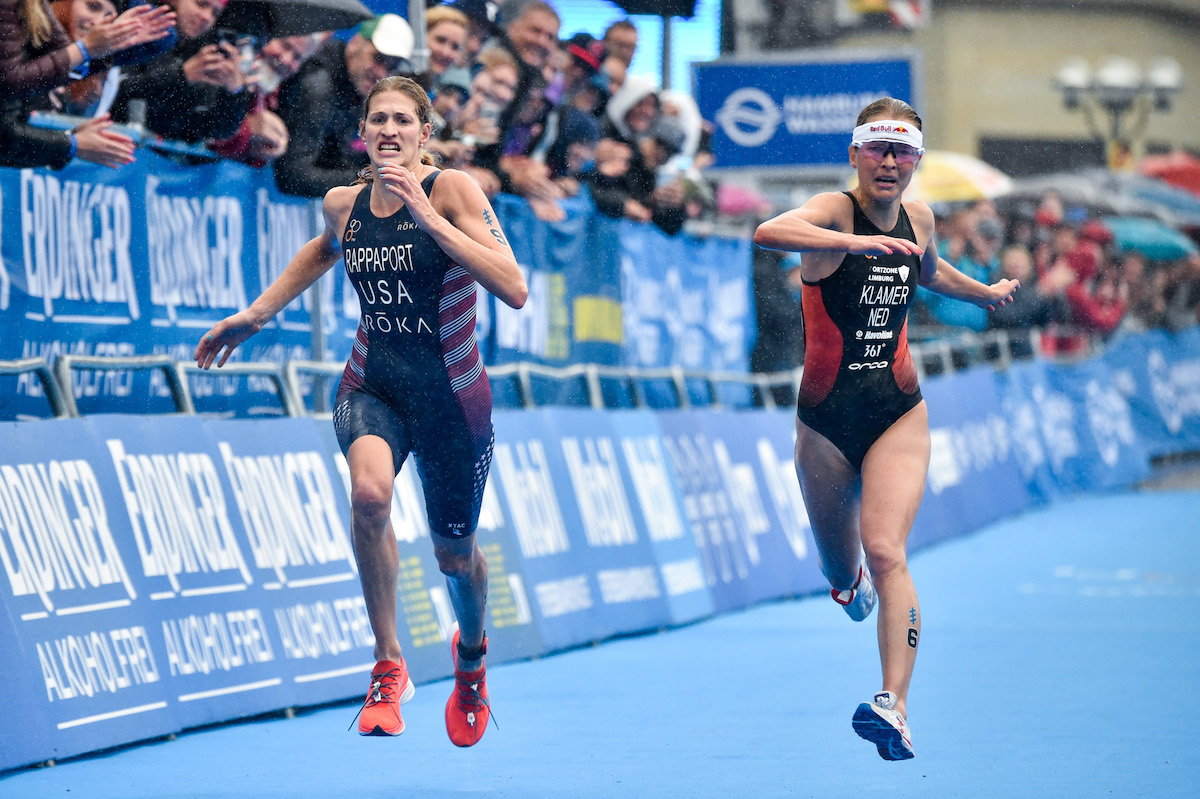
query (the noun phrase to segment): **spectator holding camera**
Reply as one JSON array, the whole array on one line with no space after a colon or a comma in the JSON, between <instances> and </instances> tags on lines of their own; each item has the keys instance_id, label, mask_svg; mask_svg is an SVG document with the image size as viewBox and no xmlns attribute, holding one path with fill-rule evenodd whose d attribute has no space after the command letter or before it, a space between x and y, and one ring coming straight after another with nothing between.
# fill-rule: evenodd
<instances>
[{"instance_id":1,"label":"spectator holding camera","mask_svg":"<svg viewBox=\"0 0 1200 799\"><path fill-rule=\"evenodd\" d=\"M606 215L653 223L671 236L680 231L685 220L683 187L675 180L659 181L658 170L682 147L684 134L677 124L661 112L661 102L654 86L644 79L631 76L608 102L604 127L604 139L596 146L596 168L586 178L598 210Z\"/></svg>"},{"instance_id":2,"label":"spectator holding camera","mask_svg":"<svg viewBox=\"0 0 1200 799\"><path fill-rule=\"evenodd\" d=\"M519 73L515 59L508 50L497 46L488 46L479 55L474 75L460 93L452 82L444 81L435 98L435 108L445 107L453 101L442 97L443 93L452 92L463 98L441 135L444 142L432 148L449 164L468 172L490 199L501 191L501 180L494 170L475 164L476 149L498 146L501 138L499 118L505 108L515 96Z\"/></svg>"},{"instance_id":3,"label":"spectator holding camera","mask_svg":"<svg viewBox=\"0 0 1200 799\"><path fill-rule=\"evenodd\" d=\"M293 76L328 36L328 32L315 34L280 37L269 40L257 56L247 76L247 102L250 110L233 136L208 142L208 147L222 157L261 167L283 155L287 149L290 135L286 125L278 114L279 104L279 88L283 81Z\"/></svg>"},{"instance_id":4,"label":"spectator holding camera","mask_svg":"<svg viewBox=\"0 0 1200 799\"><path fill-rule=\"evenodd\" d=\"M213 30L227 0L168 0L176 12L179 41L171 52L152 62L132 68L121 84L113 110L113 118L119 121L138 121L131 112L133 100L145 104L145 126L163 138L195 143L210 139L221 139L233 135L245 118L249 107L243 94L247 80L242 53L226 33Z\"/></svg>"},{"instance_id":5,"label":"spectator holding camera","mask_svg":"<svg viewBox=\"0 0 1200 799\"><path fill-rule=\"evenodd\" d=\"M150 60L172 49L177 41L173 26L165 37L115 52L107 59L113 65L105 69L90 69L88 75L51 91L46 97L45 107L67 115L91 117L102 115L110 109L121 80L121 67ZM148 6L147 0L51 0L50 6L57 20L74 40L83 39L92 28L112 20L132 7ZM162 7L160 14L173 18L174 12L168 7Z\"/></svg>"}]
</instances>

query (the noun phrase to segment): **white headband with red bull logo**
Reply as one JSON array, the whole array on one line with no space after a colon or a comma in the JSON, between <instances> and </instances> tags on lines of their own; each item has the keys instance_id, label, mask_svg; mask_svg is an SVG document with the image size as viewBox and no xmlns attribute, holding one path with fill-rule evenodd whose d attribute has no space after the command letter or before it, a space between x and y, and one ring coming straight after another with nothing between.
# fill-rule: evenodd
<instances>
[{"instance_id":1,"label":"white headband with red bull logo","mask_svg":"<svg viewBox=\"0 0 1200 799\"><path fill-rule=\"evenodd\" d=\"M922 131L911 122L894 120L877 120L855 127L853 131L851 146L858 147L867 142L876 141L885 141L905 144L916 148L920 154L924 154Z\"/></svg>"}]
</instances>

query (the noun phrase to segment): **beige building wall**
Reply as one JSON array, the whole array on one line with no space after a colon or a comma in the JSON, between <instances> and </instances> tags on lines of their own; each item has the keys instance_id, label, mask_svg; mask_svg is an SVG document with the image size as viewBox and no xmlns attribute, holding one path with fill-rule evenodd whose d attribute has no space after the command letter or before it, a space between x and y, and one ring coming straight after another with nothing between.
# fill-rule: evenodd
<instances>
[{"instance_id":1,"label":"beige building wall","mask_svg":"<svg viewBox=\"0 0 1200 799\"><path fill-rule=\"evenodd\" d=\"M977 154L981 137L1076 139L1091 137L1083 112L1066 110L1053 79L1066 57L1086 57L1094 70L1103 58L1114 55L1127 56L1143 66L1155 56L1171 56L1183 66L1183 84L1170 111L1150 113L1143 139L1200 150L1200 2L986 2L934 2L931 24L913 32L850 34L840 39L837 48L854 50L910 46L922 52L925 107L917 110L924 116L927 147Z\"/></svg>"}]
</instances>

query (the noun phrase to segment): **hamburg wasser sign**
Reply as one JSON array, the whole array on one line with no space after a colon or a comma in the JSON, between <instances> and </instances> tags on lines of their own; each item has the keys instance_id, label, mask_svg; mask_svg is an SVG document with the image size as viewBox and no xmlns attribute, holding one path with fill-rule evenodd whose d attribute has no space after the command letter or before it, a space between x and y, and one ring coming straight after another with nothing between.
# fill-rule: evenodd
<instances>
[{"instance_id":1,"label":"hamburg wasser sign","mask_svg":"<svg viewBox=\"0 0 1200 799\"><path fill-rule=\"evenodd\" d=\"M919 57L915 52L897 51L873 53L828 51L810 57L767 61L719 61L695 66L696 96L702 116L714 123L713 148L717 167L736 168L839 166L846 163L847 149L858 112L871 101L887 95L912 103L920 112Z\"/></svg>"}]
</instances>

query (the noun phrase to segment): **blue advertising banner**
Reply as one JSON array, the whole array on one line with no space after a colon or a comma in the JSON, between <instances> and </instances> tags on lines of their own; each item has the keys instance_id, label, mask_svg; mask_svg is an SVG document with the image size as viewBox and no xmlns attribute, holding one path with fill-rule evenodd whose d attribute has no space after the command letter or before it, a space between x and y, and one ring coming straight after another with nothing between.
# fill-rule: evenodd
<instances>
[{"instance_id":1,"label":"blue advertising banner","mask_svg":"<svg viewBox=\"0 0 1200 799\"><path fill-rule=\"evenodd\" d=\"M794 417L788 412L725 412L696 412L711 448L712 464L729 500L745 555L748 600L755 602L795 595L816 589L824 584L817 565L815 544L794 467Z\"/></svg>"},{"instance_id":2,"label":"blue advertising banner","mask_svg":"<svg viewBox=\"0 0 1200 799\"><path fill-rule=\"evenodd\" d=\"M1115 385L1130 404L1135 430L1150 456L1166 455L1200 449L1200 331L1194 328L1174 335L1164 331L1153 331L1125 336L1105 353L1104 360L1112 371Z\"/></svg>"},{"instance_id":3,"label":"blue advertising banner","mask_svg":"<svg viewBox=\"0 0 1200 799\"><path fill-rule=\"evenodd\" d=\"M619 440L627 495L631 498L639 533L649 541L658 569L672 624L682 624L712 615L714 609L704 572L696 532L688 522L684 509L684 500L669 461L656 416L652 412L627 410L607 413L615 436Z\"/></svg>"},{"instance_id":4,"label":"blue advertising banner","mask_svg":"<svg viewBox=\"0 0 1200 799\"><path fill-rule=\"evenodd\" d=\"M929 412L931 451L925 495L910 537L910 547L916 549L981 527L995 520L1025 510L1032 502L1013 437L1029 433L1015 428L1001 401L995 371L979 368L927 381L921 386Z\"/></svg>"},{"instance_id":5,"label":"blue advertising banner","mask_svg":"<svg viewBox=\"0 0 1200 799\"><path fill-rule=\"evenodd\" d=\"M1065 462L1078 452L1079 445L1074 432L1074 411L1069 398L1051 389L1046 380L1044 363L1039 362L1012 364L1008 369L995 375L1001 410L1008 422L1013 455L1033 504L1046 503L1075 489L1061 483L1058 476Z\"/></svg>"},{"instance_id":6,"label":"blue advertising banner","mask_svg":"<svg viewBox=\"0 0 1200 799\"><path fill-rule=\"evenodd\" d=\"M497 210L516 259L526 275L530 295L523 309L512 309L493 299L491 304L495 362L526 360L556 365L572 362L618 363L620 352L620 274L618 270L616 221L597 213L589 200L582 197L562 201L568 215L562 222L550 223L538 220L526 202L515 197L498 197Z\"/></svg>"},{"instance_id":7,"label":"blue advertising banner","mask_svg":"<svg viewBox=\"0 0 1200 799\"><path fill-rule=\"evenodd\" d=\"M554 428L554 412L541 410L495 412L496 443L489 482L496 485L516 536L525 574L530 604L539 623L546 646L551 651L606 637L612 631L595 612L598 599L580 544L569 536L559 486L563 479L560 454Z\"/></svg>"},{"instance_id":8,"label":"blue advertising banner","mask_svg":"<svg viewBox=\"0 0 1200 799\"><path fill-rule=\"evenodd\" d=\"M1148 456L1134 429L1133 416L1129 403L1114 383L1111 371L1102 359L1091 359L1077 363L1047 366L1045 374L1047 383L1053 390L1069 397L1074 410L1074 436L1079 445L1076 455L1063 463L1058 475L1061 483L1084 490L1124 486L1145 478L1149 473Z\"/></svg>"},{"instance_id":9,"label":"blue advertising banner","mask_svg":"<svg viewBox=\"0 0 1200 799\"><path fill-rule=\"evenodd\" d=\"M270 173L231 163L181 165L143 149L135 163L116 171L76 161L60 172L47 169L0 170L0 360L40 356L52 363L59 354L128 356L164 353L177 360L189 360L201 333L226 315L246 307L284 268L294 253L320 229L319 205L310 200L286 197L276 192ZM169 407L167 386L159 373L76 373L72 385L84 412L157 412ZM236 359L277 361L310 357L310 293L293 303L235 355ZM274 395L260 379L200 379L194 384L199 406L212 399L216 410L255 409L267 414L280 414ZM43 415L44 401L37 380L21 379L17 398L4 409L8 418Z\"/></svg>"},{"instance_id":10,"label":"blue advertising banner","mask_svg":"<svg viewBox=\"0 0 1200 799\"><path fill-rule=\"evenodd\" d=\"M749 266L752 257L750 241L712 237L705 239L666 235L653 226L623 222L621 235L623 304L625 335L624 365L642 367L680 366L685 369L740 372L749 372L749 354L755 341L753 288ZM651 407L675 407L674 391L665 384L645 386ZM695 401L706 404L708 397L697 394ZM725 401L734 400L729 394L722 394Z\"/></svg>"},{"instance_id":11,"label":"blue advertising banner","mask_svg":"<svg viewBox=\"0 0 1200 799\"><path fill-rule=\"evenodd\" d=\"M683 498L684 516L700 551L703 574L718 612L781 596L798 594L816 587L816 551L791 461L791 422L775 414L708 413L704 411L662 411L658 415L664 449Z\"/></svg>"},{"instance_id":12,"label":"blue advertising banner","mask_svg":"<svg viewBox=\"0 0 1200 799\"><path fill-rule=\"evenodd\" d=\"M107 447L89 421L64 421L0 424L6 445L0 450L0 554L5 576L6 646L1 652L5 677L0 706L5 718L22 720L0 732L0 768L8 768L51 757L63 757L175 732L180 726L168 658L162 642L161 610L153 608L152 585L138 564L156 554L131 536L122 493Z\"/></svg>"},{"instance_id":13,"label":"blue advertising banner","mask_svg":"<svg viewBox=\"0 0 1200 799\"><path fill-rule=\"evenodd\" d=\"M532 590L533 605L547 645L553 649L664 625L671 620L652 545L633 508L628 468L622 468L622 450L604 415L584 409L563 411L534 411L496 414L498 434L493 474L498 480L515 528Z\"/></svg>"},{"instance_id":14,"label":"blue advertising banner","mask_svg":"<svg viewBox=\"0 0 1200 799\"><path fill-rule=\"evenodd\" d=\"M372 665L374 640L362 598L349 524L349 502L340 476L313 419L281 419L255 422L208 420L203 426L230 486L228 505L244 532L246 560L255 584L262 591L266 624L272 635L277 673L295 704L311 704L340 699L363 690Z\"/></svg>"},{"instance_id":15,"label":"blue advertising banner","mask_svg":"<svg viewBox=\"0 0 1200 799\"><path fill-rule=\"evenodd\" d=\"M149 151L141 151L135 163L114 171L76 161L58 173L49 169L0 170L0 360L42 356L52 365L60 354L116 356L163 354L174 360L189 361L201 334L220 319L245 307L280 275L297 251L323 228L319 201L285 196L276 191L270 172L228 162L183 166ZM622 275L659 271L666 259L682 264L683 290L708 296L700 316L690 316L685 342L672 342L671 350L689 351L689 365L713 369L743 369L753 338L749 242L664 236L651 226L620 222L598 213L586 195L563 202L569 216L561 223L541 222L521 198L500 196L495 207L530 286L525 308L511 309L479 290L476 329L485 363L524 360L552 365L587 362L614 366L626 359ZM235 352L233 360L275 362L311 358L315 326L323 336L322 360L348 358L360 321L358 298L339 264ZM78 372L71 379L82 413L157 413L173 410L164 376L158 372ZM269 379L209 373L188 378L198 412L228 416L281 416L284 412ZM40 384L29 374L15 378L16 394L0 403L0 419L44 418L47 408ZM542 382L535 385L538 401L582 402L580 386ZM647 243L622 244L627 235L651 237Z\"/></svg>"},{"instance_id":16,"label":"blue advertising banner","mask_svg":"<svg viewBox=\"0 0 1200 799\"><path fill-rule=\"evenodd\" d=\"M696 97L702 117L715 122L712 144L716 167L733 168L788 166L804 167L846 165L850 136L860 109L882 96L892 96L920 107L919 64L916 52L867 53L829 52L790 61L719 61L694 65Z\"/></svg>"}]
</instances>

